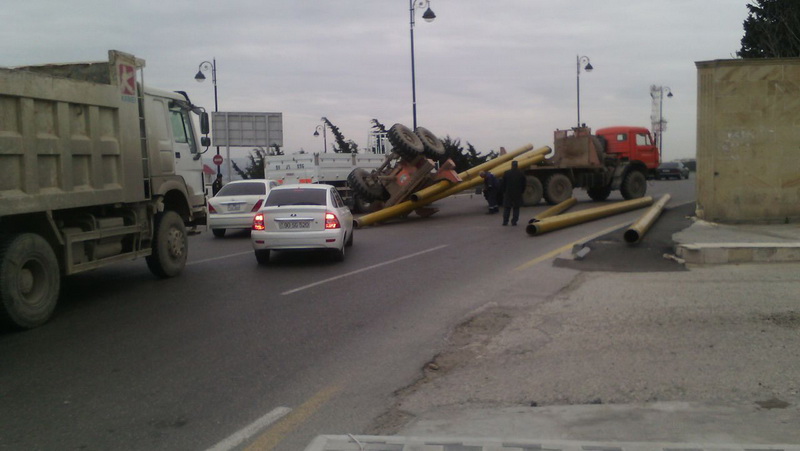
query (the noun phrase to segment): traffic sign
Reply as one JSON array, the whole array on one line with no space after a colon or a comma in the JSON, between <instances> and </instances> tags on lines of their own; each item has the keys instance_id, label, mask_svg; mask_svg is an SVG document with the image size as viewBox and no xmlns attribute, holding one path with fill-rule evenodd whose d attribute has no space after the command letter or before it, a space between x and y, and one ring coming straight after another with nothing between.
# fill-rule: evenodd
<instances>
[{"instance_id":1,"label":"traffic sign","mask_svg":"<svg viewBox=\"0 0 800 451\"><path fill-rule=\"evenodd\" d=\"M222 164L224 160L223 159L222 155L218 154L216 155L214 155L212 160L214 164L218 166Z\"/></svg>"}]
</instances>

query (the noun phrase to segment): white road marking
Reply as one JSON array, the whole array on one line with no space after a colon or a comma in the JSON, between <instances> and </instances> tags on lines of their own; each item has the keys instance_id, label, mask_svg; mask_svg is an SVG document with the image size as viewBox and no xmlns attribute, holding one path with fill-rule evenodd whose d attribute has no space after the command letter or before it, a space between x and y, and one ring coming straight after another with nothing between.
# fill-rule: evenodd
<instances>
[{"instance_id":1,"label":"white road marking","mask_svg":"<svg viewBox=\"0 0 800 451\"><path fill-rule=\"evenodd\" d=\"M187 262L186 266L197 264L205 263L229 258L249 254L253 254L252 250L244 252L209 258L191 262Z\"/></svg>"},{"instance_id":2,"label":"white road marking","mask_svg":"<svg viewBox=\"0 0 800 451\"><path fill-rule=\"evenodd\" d=\"M442 249L449 245L441 245L432 248L397 258L380 263L357 270L326 279L283 292L281 295L288 295L323 284L347 277L380 267L398 262L407 259Z\"/></svg>"},{"instance_id":3,"label":"white road marking","mask_svg":"<svg viewBox=\"0 0 800 451\"><path fill-rule=\"evenodd\" d=\"M245 441L252 437L265 428L289 413L292 409L285 407L278 407L232 435L226 439L220 442L206 451L230 451Z\"/></svg>"}]
</instances>

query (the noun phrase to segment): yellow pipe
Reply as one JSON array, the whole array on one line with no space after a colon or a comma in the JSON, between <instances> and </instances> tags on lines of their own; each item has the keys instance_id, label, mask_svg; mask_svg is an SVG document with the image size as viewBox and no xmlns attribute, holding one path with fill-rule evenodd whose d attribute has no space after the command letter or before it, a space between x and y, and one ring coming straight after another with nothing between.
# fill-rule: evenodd
<instances>
[{"instance_id":1,"label":"yellow pipe","mask_svg":"<svg viewBox=\"0 0 800 451\"><path fill-rule=\"evenodd\" d=\"M526 228L526 232L531 235L539 235L551 231L590 221L604 217L621 213L651 205L653 202L653 197L645 197L637 199L629 200L608 205L550 217L530 224Z\"/></svg>"},{"instance_id":2,"label":"yellow pipe","mask_svg":"<svg viewBox=\"0 0 800 451\"><path fill-rule=\"evenodd\" d=\"M649 208L647 212L643 215L626 230L624 234L624 238L627 243L632 244L638 243L645 234L660 215L664 208L671 198L670 194L665 194L653 205Z\"/></svg>"},{"instance_id":3,"label":"yellow pipe","mask_svg":"<svg viewBox=\"0 0 800 451\"><path fill-rule=\"evenodd\" d=\"M491 169L501 164L517 157L523 154L528 155L532 155L528 151L533 148L533 144L528 144L504 155L499 156L489 161L483 163L458 174L459 178L463 181L471 179L476 176L482 171ZM444 190L453 185L449 180L443 180L414 193L409 198L414 201L420 201ZM545 154L550 151L550 147L544 147L536 150L532 154Z\"/></svg>"},{"instance_id":4,"label":"yellow pipe","mask_svg":"<svg viewBox=\"0 0 800 451\"><path fill-rule=\"evenodd\" d=\"M483 179L478 177L467 180L451 186L446 189L427 198L419 201L408 200L395 205L360 217L354 220L356 227L359 228L389 219L398 216L409 213L418 208L429 204L441 199L476 186L483 183ZM523 159L518 161L519 168L524 169L545 159L544 154L540 154L533 157ZM497 176L501 176L506 171L511 168L511 162L508 161L488 171Z\"/></svg>"},{"instance_id":5,"label":"yellow pipe","mask_svg":"<svg viewBox=\"0 0 800 451\"><path fill-rule=\"evenodd\" d=\"M577 203L577 199L574 197L572 197L556 205L551 207L544 211L538 214L532 219L528 223L530 224L541 220L550 217L555 216L565 211L573 206Z\"/></svg>"}]
</instances>

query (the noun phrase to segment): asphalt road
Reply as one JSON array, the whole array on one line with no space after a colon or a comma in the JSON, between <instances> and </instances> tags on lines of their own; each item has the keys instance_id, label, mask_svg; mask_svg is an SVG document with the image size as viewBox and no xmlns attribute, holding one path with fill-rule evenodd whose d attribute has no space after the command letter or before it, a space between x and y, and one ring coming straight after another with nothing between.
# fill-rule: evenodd
<instances>
[{"instance_id":1,"label":"asphalt road","mask_svg":"<svg viewBox=\"0 0 800 451\"><path fill-rule=\"evenodd\" d=\"M32 331L0 334L0 449L238 449L248 445L260 449L303 450L316 433L361 433L389 406L393 392L420 377L420 369L442 349L449 331L467 315L485 304L488 293L502 290L503 277L531 277L538 290L558 290L565 281L547 278L548 262L574 242L632 221L641 212L631 212L537 237L526 236L523 225L546 204L523 209L520 227L500 227L500 215L484 215L485 203L480 196L463 195L438 202L440 212L427 219L414 218L358 230L344 263L335 263L322 254L276 254L268 267L257 266L246 231L217 239L207 232L190 238L190 263L179 278L157 281L142 262L125 263L71 277L65 282L61 302L51 323ZM694 200L694 178L687 181L651 181L648 194L672 193L672 206ZM575 209L592 206L584 194L575 191L581 201ZM622 199L615 192L608 202Z\"/></svg>"}]
</instances>

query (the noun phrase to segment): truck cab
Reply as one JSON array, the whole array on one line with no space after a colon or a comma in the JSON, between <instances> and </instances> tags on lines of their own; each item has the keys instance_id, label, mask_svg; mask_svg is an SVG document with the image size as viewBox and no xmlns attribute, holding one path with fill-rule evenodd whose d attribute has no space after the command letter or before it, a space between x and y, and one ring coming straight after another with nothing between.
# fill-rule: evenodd
<instances>
[{"instance_id":1,"label":"truck cab","mask_svg":"<svg viewBox=\"0 0 800 451\"><path fill-rule=\"evenodd\" d=\"M606 153L611 154L615 154L620 160L640 163L645 167L648 174L652 175L660 163L659 152L648 129L643 127L627 126L614 126L596 130L596 135L602 137L606 143Z\"/></svg>"}]
</instances>

